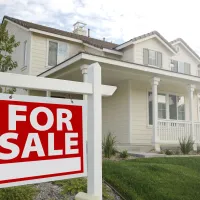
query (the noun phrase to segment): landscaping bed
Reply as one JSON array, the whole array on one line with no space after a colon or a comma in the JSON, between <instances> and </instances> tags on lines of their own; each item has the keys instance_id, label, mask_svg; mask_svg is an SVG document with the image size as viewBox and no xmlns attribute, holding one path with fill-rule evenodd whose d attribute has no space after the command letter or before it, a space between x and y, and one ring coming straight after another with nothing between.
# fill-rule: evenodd
<instances>
[{"instance_id":1,"label":"landscaping bed","mask_svg":"<svg viewBox=\"0 0 200 200\"><path fill-rule=\"evenodd\" d=\"M179 157L173 158L166 157L168 158L151 158L128 160L115 161L109 160L104 160L103 165L103 176L105 180L109 183L128 200L200 200L200 157Z\"/></svg>"}]
</instances>

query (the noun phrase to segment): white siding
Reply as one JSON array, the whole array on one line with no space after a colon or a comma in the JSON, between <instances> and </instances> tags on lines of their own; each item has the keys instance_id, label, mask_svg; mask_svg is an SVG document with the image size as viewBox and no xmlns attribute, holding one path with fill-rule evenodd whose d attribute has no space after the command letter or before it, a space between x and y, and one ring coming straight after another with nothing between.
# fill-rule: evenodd
<instances>
[{"instance_id":1,"label":"white siding","mask_svg":"<svg viewBox=\"0 0 200 200\"><path fill-rule=\"evenodd\" d=\"M178 45L179 49L178 53L174 56L171 58L174 60L185 62L189 63L191 66L191 75L197 76L197 66L199 63L190 53L189 54L187 50L186 52L186 49L181 45L183 44L178 44L173 46L175 47L176 49Z\"/></svg>"},{"instance_id":2,"label":"white siding","mask_svg":"<svg viewBox=\"0 0 200 200\"><path fill-rule=\"evenodd\" d=\"M68 46L67 47L67 58L69 58L76 54L80 51L84 49L83 48L82 44L78 44L67 41L60 40L53 38L48 38L45 36L44 36L37 34L33 34L32 37L32 46L31 50L32 54L31 61L31 75L37 75L44 71L48 69L47 66L48 50L47 48L48 44L48 40L54 40L64 42L66 42Z\"/></svg>"},{"instance_id":3,"label":"white siding","mask_svg":"<svg viewBox=\"0 0 200 200\"><path fill-rule=\"evenodd\" d=\"M117 142L122 143L129 143L129 114L128 95L128 81L125 81L117 85L117 90L112 97L104 97L103 100L102 107L102 112L103 128L102 130L103 136L107 135L109 131L113 133L116 137Z\"/></svg>"},{"instance_id":4,"label":"white siding","mask_svg":"<svg viewBox=\"0 0 200 200\"><path fill-rule=\"evenodd\" d=\"M29 69L30 51L30 44L31 36L30 32L27 31L23 29L19 26L15 25L14 23L8 22L7 27L7 28L9 35L14 35L17 42L20 42L20 44L15 50L12 55L12 59L18 63L18 67L17 68L12 70L13 73L24 74L28 74ZM24 42L27 41L27 63L28 65L25 69L24 66Z\"/></svg>"},{"instance_id":5,"label":"white siding","mask_svg":"<svg viewBox=\"0 0 200 200\"><path fill-rule=\"evenodd\" d=\"M152 38L147 40L146 40L142 42L138 43L134 45L134 62L136 63L143 64L143 48L146 48L152 50L157 51L162 53L162 68L165 69L169 70L170 68L170 59L172 55L172 53L156 38Z\"/></svg>"},{"instance_id":6,"label":"white siding","mask_svg":"<svg viewBox=\"0 0 200 200\"><path fill-rule=\"evenodd\" d=\"M122 52L123 52L123 55L122 60L130 62L134 62L134 50L133 45L131 45L129 46L125 48L124 48Z\"/></svg>"}]
</instances>

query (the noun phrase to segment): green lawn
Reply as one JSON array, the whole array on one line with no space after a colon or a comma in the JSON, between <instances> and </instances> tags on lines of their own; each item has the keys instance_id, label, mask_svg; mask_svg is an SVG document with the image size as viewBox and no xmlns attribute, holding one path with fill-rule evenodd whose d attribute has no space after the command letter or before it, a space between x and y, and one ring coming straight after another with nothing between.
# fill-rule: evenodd
<instances>
[{"instance_id":1,"label":"green lawn","mask_svg":"<svg viewBox=\"0 0 200 200\"><path fill-rule=\"evenodd\" d=\"M185 158L161 158L139 159L123 161L112 161L108 160L103 162L103 176L105 180L113 186L128 200L200 200L200 158L196 157Z\"/></svg>"}]
</instances>

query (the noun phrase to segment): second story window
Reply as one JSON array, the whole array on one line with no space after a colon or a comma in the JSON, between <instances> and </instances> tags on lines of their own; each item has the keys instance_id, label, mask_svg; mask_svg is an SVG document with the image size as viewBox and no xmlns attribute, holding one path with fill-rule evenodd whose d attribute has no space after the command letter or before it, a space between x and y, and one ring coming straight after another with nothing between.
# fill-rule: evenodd
<instances>
[{"instance_id":1,"label":"second story window","mask_svg":"<svg viewBox=\"0 0 200 200\"><path fill-rule=\"evenodd\" d=\"M200 78L200 63L197 67L197 74Z\"/></svg>"},{"instance_id":2,"label":"second story window","mask_svg":"<svg viewBox=\"0 0 200 200\"><path fill-rule=\"evenodd\" d=\"M24 66L22 67L27 67L27 41L24 41L24 50L23 55L24 53L24 59L23 64Z\"/></svg>"},{"instance_id":3,"label":"second story window","mask_svg":"<svg viewBox=\"0 0 200 200\"><path fill-rule=\"evenodd\" d=\"M148 49L143 49L143 61L144 65L147 65L159 67L161 68L162 66L162 53L152 50Z\"/></svg>"},{"instance_id":4,"label":"second story window","mask_svg":"<svg viewBox=\"0 0 200 200\"><path fill-rule=\"evenodd\" d=\"M58 47L58 43L56 42L49 41L49 46L48 61L48 66L53 66L57 65L57 59Z\"/></svg>"},{"instance_id":5,"label":"second story window","mask_svg":"<svg viewBox=\"0 0 200 200\"><path fill-rule=\"evenodd\" d=\"M190 64L185 62L175 61L177 60L171 60L171 71L177 72L185 74L190 74Z\"/></svg>"},{"instance_id":6,"label":"second story window","mask_svg":"<svg viewBox=\"0 0 200 200\"><path fill-rule=\"evenodd\" d=\"M67 44L63 42L52 41L48 41L48 66L54 66L62 62L67 59Z\"/></svg>"}]
</instances>

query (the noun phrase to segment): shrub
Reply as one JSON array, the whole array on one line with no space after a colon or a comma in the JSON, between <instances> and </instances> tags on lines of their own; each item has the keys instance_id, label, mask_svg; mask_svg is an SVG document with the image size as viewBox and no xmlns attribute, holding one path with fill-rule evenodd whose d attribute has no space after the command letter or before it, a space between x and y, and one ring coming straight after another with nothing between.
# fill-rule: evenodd
<instances>
[{"instance_id":1,"label":"shrub","mask_svg":"<svg viewBox=\"0 0 200 200\"><path fill-rule=\"evenodd\" d=\"M125 151L120 152L120 158L127 158L128 157L128 153L127 150L123 150Z\"/></svg>"},{"instance_id":2,"label":"shrub","mask_svg":"<svg viewBox=\"0 0 200 200\"><path fill-rule=\"evenodd\" d=\"M189 154L193 149L194 141L192 141L191 137L185 137L181 139L179 139L180 149L183 154Z\"/></svg>"},{"instance_id":3,"label":"shrub","mask_svg":"<svg viewBox=\"0 0 200 200\"><path fill-rule=\"evenodd\" d=\"M166 149L165 152L166 155L173 155L173 151L172 150Z\"/></svg>"},{"instance_id":4,"label":"shrub","mask_svg":"<svg viewBox=\"0 0 200 200\"><path fill-rule=\"evenodd\" d=\"M113 133L109 132L107 136L104 137L102 145L103 151L104 156L107 158L109 158L113 155L115 155L116 151L115 145L116 143L116 137L111 134Z\"/></svg>"},{"instance_id":5,"label":"shrub","mask_svg":"<svg viewBox=\"0 0 200 200\"><path fill-rule=\"evenodd\" d=\"M26 185L28 186L12 187L8 188L4 188L0 189L0 200L32 200L35 195L36 195L37 191L37 189L30 185Z\"/></svg>"},{"instance_id":6,"label":"shrub","mask_svg":"<svg viewBox=\"0 0 200 200\"><path fill-rule=\"evenodd\" d=\"M200 154L200 145L198 143L197 148L197 154Z\"/></svg>"}]
</instances>

